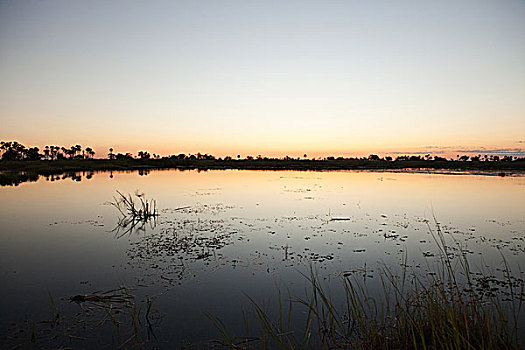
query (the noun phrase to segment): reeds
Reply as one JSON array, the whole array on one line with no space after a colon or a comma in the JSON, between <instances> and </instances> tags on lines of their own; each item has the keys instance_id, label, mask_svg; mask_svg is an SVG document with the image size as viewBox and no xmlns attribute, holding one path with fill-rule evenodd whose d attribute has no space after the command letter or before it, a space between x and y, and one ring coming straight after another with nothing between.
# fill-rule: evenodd
<instances>
[{"instance_id":1,"label":"reeds","mask_svg":"<svg viewBox=\"0 0 525 350\"><path fill-rule=\"evenodd\" d=\"M151 223L153 228L156 224L155 220L159 215L156 205L156 201L154 199L148 200L143 192L136 191L134 195L128 194L127 196L117 190L118 196L113 197L113 201L107 203L113 206L119 211L121 215L118 219L117 225L113 231L115 231L118 238L136 229L139 230L144 230L146 223Z\"/></svg>"},{"instance_id":2,"label":"reeds","mask_svg":"<svg viewBox=\"0 0 525 350\"><path fill-rule=\"evenodd\" d=\"M113 201L109 203L118 209L121 214L125 217L131 217L138 220L146 221L150 218L155 217L159 215L156 206L156 201L146 199L145 194L137 191L135 193L135 198L131 194L125 195L118 191L116 191L119 196L115 197Z\"/></svg>"},{"instance_id":3,"label":"reeds","mask_svg":"<svg viewBox=\"0 0 525 350\"><path fill-rule=\"evenodd\" d=\"M355 275L343 277L342 282L344 302L340 303L333 300L330 290L312 266L309 274L305 275L309 289L306 297L283 299L278 291L278 317L273 317L249 297L258 329L257 333L238 337L226 332L226 328L217 319L213 320L224 339L217 341L222 346L232 349L267 348L292 349L318 348L323 349L516 349L524 347L524 337L520 336L523 326L520 313L525 296L523 279L512 275L506 261L503 256L503 277L497 282L501 289L497 292L485 283L494 277L472 273L467 256L457 241L459 254L452 254L438 224L436 229L429 228L438 248L438 262L427 275L407 267L405 256L400 273L394 273L392 269L384 265L379 269L380 291L372 293L362 279ZM293 313L303 316L298 325Z\"/></svg>"}]
</instances>

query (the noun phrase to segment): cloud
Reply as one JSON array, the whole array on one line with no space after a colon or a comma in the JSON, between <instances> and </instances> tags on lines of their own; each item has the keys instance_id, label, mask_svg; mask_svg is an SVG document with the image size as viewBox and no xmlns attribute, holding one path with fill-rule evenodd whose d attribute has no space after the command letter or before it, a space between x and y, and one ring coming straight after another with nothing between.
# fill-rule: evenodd
<instances>
[{"instance_id":1,"label":"cloud","mask_svg":"<svg viewBox=\"0 0 525 350\"><path fill-rule=\"evenodd\" d=\"M523 149L519 148L507 148L493 149L480 148L476 149L458 149L457 152L460 153L471 153L482 154L503 155L524 156L525 156L525 152Z\"/></svg>"},{"instance_id":2,"label":"cloud","mask_svg":"<svg viewBox=\"0 0 525 350\"><path fill-rule=\"evenodd\" d=\"M389 154L400 155L420 155L433 154L431 155L440 154L444 154L449 152L442 150L427 150L429 149L422 151L399 151L389 152Z\"/></svg>"},{"instance_id":3,"label":"cloud","mask_svg":"<svg viewBox=\"0 0 525 350\"><path fill-rule=\"evenodd\" d=\"M397 151L389 152L389 154L398 155L424 155L428 154L435 155L441 155L446 154L450 155L455 154L478 155L478 154L485 155L485 154L489 155L508 156L525 157L525 150L521 148L490 148L482 147L470 148L454 146L426 146L421 149L417 150L405 151ZM525 143L525 141L523 141L519 143Z\"/></svg>"}]
</instances>

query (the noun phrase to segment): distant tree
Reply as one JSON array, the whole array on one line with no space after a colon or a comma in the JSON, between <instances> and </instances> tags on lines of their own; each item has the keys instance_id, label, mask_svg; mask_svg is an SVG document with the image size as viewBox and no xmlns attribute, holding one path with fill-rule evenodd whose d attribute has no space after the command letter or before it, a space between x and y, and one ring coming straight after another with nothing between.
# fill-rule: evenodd
<instances>
[{"instance_id":1,"label":"distant tree","mask_svg":"<svg viewBox=\"0 0 525 350\"><path fill-rule=\"evenodd\" d=\"M386 156L385 159L387 161L392 161L392 157L390 156Z\"/></svg>"},{"instance_id":2,"label":"distant tree","mask_svg":"<svg viewBox=\"0 0 525 350\"><path fill-rule=\"evenodd\" d=\"M73 152L73 157L75 157L81 153L82 149L81 145L77 145L79 144L76 145L71 147L71 148Z\"/></svg>"},{"instance_id":3,"label":"distant tree","mask_svg":"<svg viewBox=\"0 0 525 350\"><path fill-rule=\"evenodd\" d=\"M65 147L61 147L61 149L63 156L68 158L71 159L73 158L74 154L74 147L69 148L69 149Z\"/></svg>"},{"instance_id":4,"label":"distant tree","mask_svg":"<svg viewBox=\"0 0 525 350\"><path fill-rule=\"evenodd\" d=\"M23 150L19 145L19 143L15 141L14 142L8 141L7 142L3 141L2 141L0 145L0 149L2 150L2 160L20 160L24 158Z\"/></svg>"},{"instance_id":5,"label":"distant tree","mask_svg":"<svg viewBox=\"0 0 525 350\"><path fill-rule=\"evenodd\" d=\"M24 158L25 146L24 146L20 144L16 141L2 141L0 144L0 148L2 151L2 160L20 160Z\"/></svg>"},{"instance_id":6,"label":"distant tree","mask_svg":"<svg viewBox=\"0 0 525 350\"><path fill-rule=\"evenodd\" d=\"M33 147L26 150L26 159L31 160L39 160L42 158L42 154L39 153L39 148L37 147Z\"/></svg>"},{"instance_id":7,"label":"distant tree","mask_svg":"<svg viewBox=\"0 0 525 350\"><path fill-rule=\"evenodd\" d=\"M44 151L44 155L45 159L49 159L50 155L50 146L46 145Z\"/></svg>"},{"instance_id":8,"label":"distant tree","mask_svg":"<svg viewBox=\"0 0 525 350\"><path fill-rule=\"evenodd\" d=\"M113 148L109 148L108 158L111 159L115 159L115 155L113 153Z\"/></svg>"},{"instance_id":9,"label":"distant tree","mask_svg":"<svg viewBox=\"0 0 525 350\"><path fill-rule=\"evenodd\" d=\"M95 153L91 147L87 147L85 148L86 154L86 158L88 158L86 159L93 158Z\"/></svg>"},{"instance_id":10,"label":"distant tree","mask_svg":"<svg viewBox=\"0 0 525 350\"><path fill-rule=\"evenodd\" d=\"M458 158L460 159L458 160L463 161L468 161L468 160L470 157L466 155L464 155Z\"/></svg>"},{"instance_id":11,"label":"distant tree","mask_svg":"<svg viewBox=\"0 0 525 350\"><path fill-rule=\"evenodd\" d=\"M379 156L375 154L371 154L368 156L368 160L371 160L376 161L380 160Z\"/></svg>"},{"instance_id":12,"label":"distant tree","mask_svg":"<svg viewBox=\"0 0 525 350\"><path fill-rule=\"evenodd\" d=\"M478 162L480 161L480 157L478 156L473 156L469 159L472 159L470 160L474 162Z\"/></svg>"},{"instance_id":13,"label":"distant tree","mask_svg":"<svg viewBox=\"0 0 525 350\"><path fill-rule=\"evenodd\" d=\"M0 143L1 159L6 160L39 160L44 156L39 153L39 148L37 147L26 148L23 144L21 144L16 141L1 141Z\"/></svg>"},{"instance_id":14,"label":"distant tree","mask_svg":"<svg viewBox=\"0 0 525 350\"><path fill-rule=\"evenodd\" d=\"M306 153L302 156L306 159L307 158L307 154Z\"/></svg>"},{"instance_id":15,"label":"distant tree","mask_svg":"<svg viewBox=\"0 0 525 350\"><path fill-rule=\"evenodd\" d=\"M118 159L133 159L133 155L131 153L121 154L123 153L119 153L117 154L116 154L115 158Z\"/></svg>"},{"instance_id":16,"label":"distant tree","mask_svg":"<svg viewBox=\"0 0 525 350\"><path fill-rule=\"evenodd\" d=\"M138 157L141 159L150 159L150 154L146 151L139 151L138 153Z\"/></svg>"},{"instance_id":17,"label":"distant tree","mask_svg":"<svg viewBox=\"0 0 525 350\"><path fill-rule=\"evenodd\" d=\"M52 156L55 160L59 158L60 153L60 149L61 150L59 146L51 146L51 152ZM62 157L63 159L63 156Z\"/></svg>"}]
</instances>

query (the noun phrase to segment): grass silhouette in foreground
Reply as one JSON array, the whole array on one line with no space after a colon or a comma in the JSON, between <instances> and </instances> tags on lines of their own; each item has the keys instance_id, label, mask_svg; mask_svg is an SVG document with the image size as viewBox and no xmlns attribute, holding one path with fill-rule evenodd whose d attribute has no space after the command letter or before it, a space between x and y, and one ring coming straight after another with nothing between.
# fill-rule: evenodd
<instances>
[{"instance_id":1,"label":"grass silhouette in foreground","mask_svg":"<svg viewBox=\"0 0 525 350\"><path fill-rule=\"evenodd\" d=\"M459 254L454 257L446 243L439 225L431 232L439 251L439 262L432 273L424 276L406 267L406 256L401 273L395 273L385 265L379 272L382 288L378 294L372 295L362 281L355 276L343 277L342 284L345 300L343 308L334 301L328 288L314 269L310 268L310 274L304 276L308 282L309 292L306 297L284 299L278 289L277 315L265 310L259 303L249 297L257 326L255 331L250 330L245 320L246 335L236 336L229 331L228 326L212 315L208 315L222 336L222 340L215 340L219 345L231 349L254 349L263 348L296 349L316 348L323 349L516 349L524 347L523 326L520 314L525 295L523 279L512 276L503 255L503 278L498 283L504 290L500 294L491 287L491 283L496 283L493 276L473 274L466 255L459 246ZM295 313L302 315L300 323L304 327L299 330Z\"/></svg>"},{"instance_id":2,"label":"grass silhouette in foreground","mask_svg":"<svg viewBox=\"0 0 525 350\"><path fill-rule=\"evenodd\" d=\"M196 344L187 344L188 348L262 349L488 349L521 349L524 345L522 308L525 297L525 286L521 270L518 275L512 272L503 255L500 275L496 276L491 272L474 272L458 240L447 241L438 224L435 229L429 228L437 248L435 263L430 272L425 274L408 268L406 253L399 272L383 265L376 276L382 283L378 293L371 293L359 274L346 275L341 279L343 302L336 301L321 275L313 268L304 277L309 287L305 297L284 299L279 289L274 290L278 301L270 312L250 297L251 312L244 313L245 334L238 336L230 332L231 324L225 324L212 315L208 315L221 340L202 339ZM51 311L49 320L39 322L27 321L24 326L27 332L13 332L8 339L12 347L52 348L65 347L91 348L96 345L100 347L148 349L167 346L174 349L178 344L169 344L155 336L155 332L162 322L162 310L152 309L152 299L136 300L132 287L122 287L106 292L96 292L71 296L68 300L78 303L82 311L74 317L63 315L50 295Z\"/></svg>"}]
</instances>

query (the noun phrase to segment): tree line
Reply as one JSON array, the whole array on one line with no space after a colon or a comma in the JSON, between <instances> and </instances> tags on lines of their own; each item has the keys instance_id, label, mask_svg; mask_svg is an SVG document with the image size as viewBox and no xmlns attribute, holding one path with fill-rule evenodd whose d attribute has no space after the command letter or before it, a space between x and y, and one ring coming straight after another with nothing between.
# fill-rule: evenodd
<instances>
[{"instance_id":1,"label":"tree line","mask_svg":"<svg viewBox=\"0 0 525 350\"><path fill-rule=\"evenodd\" d=\"M82 146L77 144L68 148L62 146L46 145L41 154L38 147L28 147L16 141L0 141L0 150L2 154L1 159L4 160L47 160L70 159L91 159L94 157L95 153L91 147L82 148Z\"/></svg>"},{"instance_id":2,"label":"tree line","mask_svg":"<svg viewBox=\"0 0 525 350\"><path fill-rule=\"evenodd\" d=\"M239 153L236 157L228 156L218 158L209 154L186 154L182 153L175 155L163 156L145 151L139 151L136 156L131 153L114 153L114 148L110 148L106 158L111 160L130 159L161 159L184 160L216 160L221 161L244 160L248 161L257 160L275 160L294 161L300 160L321 161L352 160L385 162L398 161L457 161L464 162L468 161L477 162L483 161L487 162L510 161L524 161L525 159L509 155L501 156L495 155L481 154L473 156L463 155L457 155L455 159L448 159L438 156L433 156L429 154L423 155L400 155L395 158L390 156L380 157L375 154L371 154L367 157L355 158L335 157L331 156L327 157L310 158L305 154L301 157L295 157L286 156L282 158L271 158L260 155L254 156L247 155L243 159ZM27 147L16 141L1 141L0 146L1 160L11 161L30 160L49 160L72 159L83 160L94 159L95 153L91 147L84 148L79 144L67 147L52 145L46 145L42 151L37 147Z\"/></svg>"}]
</instances>

